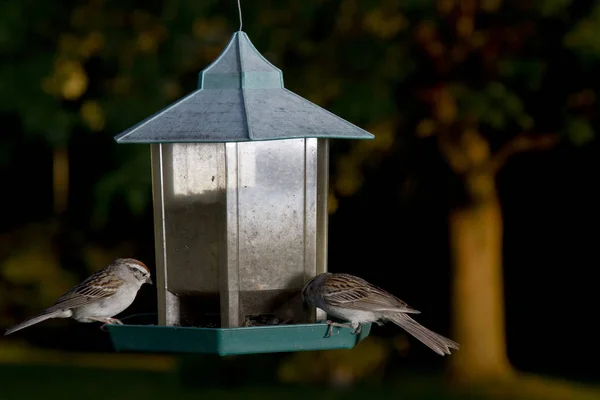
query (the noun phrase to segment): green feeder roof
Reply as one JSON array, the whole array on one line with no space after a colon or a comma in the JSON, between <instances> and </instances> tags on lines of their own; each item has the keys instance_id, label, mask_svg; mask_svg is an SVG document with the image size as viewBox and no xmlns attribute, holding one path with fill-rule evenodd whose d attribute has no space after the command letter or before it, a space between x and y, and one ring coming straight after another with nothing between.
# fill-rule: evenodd
<instances>
[{"instance_id":1,"label":"green feeder roof","mask_svg":"<svg viewBox=\"0 0 600 400\"><path fill-rule=\"evenodd\" d=\"M374 139L373 135L284 88L282 72L265 59L256 49L243 31L234 33L230 42L218 58L200 73L199 89L114 137L118 143L172 143L195 142L230 142L304 138Z\"/></svg>"}]
</instances>

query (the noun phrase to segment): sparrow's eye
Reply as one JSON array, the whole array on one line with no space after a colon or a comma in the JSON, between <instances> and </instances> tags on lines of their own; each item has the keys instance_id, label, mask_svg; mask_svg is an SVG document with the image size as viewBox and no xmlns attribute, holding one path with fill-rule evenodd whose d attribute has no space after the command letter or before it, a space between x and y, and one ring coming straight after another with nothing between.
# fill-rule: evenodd
<instances>
[{"instance_id":1,"label":"sparrow's eye","mask_svg":"<svg viewBox=\"0 0 600 400\"><path fill-rule=\"evenodd\" d=\"M138 279L143 278L148 278L146 277L150 274L149 273L141 271L140 269L132 266L129 267L130 270Z\"/></svg>"}]
</instances>

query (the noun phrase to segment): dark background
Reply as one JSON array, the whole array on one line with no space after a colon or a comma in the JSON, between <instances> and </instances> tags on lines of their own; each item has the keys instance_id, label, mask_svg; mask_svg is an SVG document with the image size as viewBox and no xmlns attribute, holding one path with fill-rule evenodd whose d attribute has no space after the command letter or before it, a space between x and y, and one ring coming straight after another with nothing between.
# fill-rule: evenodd
<instances>
[{"instance_id":1,"label":"dark background","mask_svg":"<svg viewBox=\"0 0 600 400\"><path fill-rule=\"evenodd\" d=\"M550 150L516 155L499 173L497 183L504 219L504 266L508 355L518 370L598 383L600 347L595 346L597 240L598 114L600 7L595 1L543 1L533 4L510 1L413 1L382 1L244 2L244 29L260 52L284 71L285 87L376 134L375 143L332 141L331 195L336 205L330 208L329 271L354 273L384 288L423 312L418 321L445 335L450 335L450 293L451 271L447 219L450 212L465 200L464 184L444 159L435 136L418 135L421 121L439 119L428 93L448 89L457 101L453 129L461 129L470 112L489 99L489 84L500 82L520 106L503 109L503 97L490 100L491 108L478 114L478 127L493 150L521 131L558 135L561 141ZM113 136L197 87L197 73L217 56L239 25L234 1L55 1L44 3L10 0L0 4L0 168L3 216L0 225L0 325L6 326L37 313L71 285L116 257L134 256L154 268L154 246L148 146L116 145ZM52 320L0 340L0 363L35 364L35 349L55 349L66 352L112 352L108 336L95 325ZM410 339L408 352L392 350L384 377L394 376L395 371L440 370L445 361ZM450 63L450 52L433 57L432 43L440 43L447 49L458 48L470 38L456 33L464 16L473 20L473 34L484 32L484 45L471 47L464 58ZM155 311L155 288L144 287L127 314ZM373 335L391 344L401 333L395 326L373 327ZM402 16L402 28L384 29L395 14ZM502 124L487 115L500 110ZM94 34L103 37L101 46L92 45ZM436 40L422 32L433 25ZM510 61L513 74L501 73ZM456 86L467 88L470 94L455 90ZM11 349L26 348L15 357Z\"/></svg>"}]
</instances>

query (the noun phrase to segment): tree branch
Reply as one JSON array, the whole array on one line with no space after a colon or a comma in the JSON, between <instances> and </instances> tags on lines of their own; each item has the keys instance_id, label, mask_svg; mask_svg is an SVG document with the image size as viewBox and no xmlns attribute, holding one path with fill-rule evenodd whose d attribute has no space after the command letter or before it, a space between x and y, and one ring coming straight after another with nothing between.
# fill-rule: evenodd
<instances>
[{"instance_id":1,"label":"tree branch","mask_svg":"<svg viewBox=\"0 0 600 400\"><path fill-rule=\"evenodd\" d=\"M497 151L491 158L488 164L488 168L494 175L505 165L509 158L516 154L526 152L540 150L545 150L553 147L558 143L559 139L556 134L548 134L531 136L526 134L521 134L510 140Z\"/></svg>"},{"instance_id":2,"label":"tree branch","mask_svg":"<svg viewBox=\"0 0 600 400\"><path fill-rule=\"evenodd\" d=\"M446 159L451 168L455 173L462 174L469 170L471 163L469 159L459 146L450 139L442 135L438 136L438 144L439 148Z\"/></svg>"}]
</instances>

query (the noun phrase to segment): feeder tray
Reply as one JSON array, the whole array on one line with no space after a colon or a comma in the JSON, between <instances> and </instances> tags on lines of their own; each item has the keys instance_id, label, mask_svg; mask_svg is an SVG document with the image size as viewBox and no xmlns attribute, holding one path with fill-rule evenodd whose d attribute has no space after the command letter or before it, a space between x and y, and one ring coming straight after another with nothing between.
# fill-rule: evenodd
<instances>
[{"instance_id":1,"label":"feeder tray","mask_svg":"<svg viewBox=\"0 0 600 400\"><path fill-rule=\"evenodd\" d=\"M217 354L221 356L246 354L341 349L351 349L370 334L371 324L364 325L360 333L355 336L353 329L344 327L333 327L332 337L325 337L329 326L325 323L309 324L262 326L235 328L205 328L143 325L106 325L115 350L119 352L184 353Z\"/></svg>"}]
</instances>

